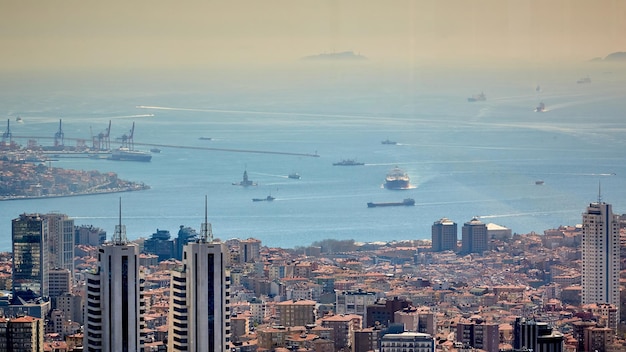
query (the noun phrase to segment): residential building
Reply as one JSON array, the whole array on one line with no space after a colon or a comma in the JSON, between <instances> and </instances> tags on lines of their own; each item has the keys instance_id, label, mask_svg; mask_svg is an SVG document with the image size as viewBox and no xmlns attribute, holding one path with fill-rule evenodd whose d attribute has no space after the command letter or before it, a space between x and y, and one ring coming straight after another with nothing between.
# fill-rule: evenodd
<instances>
[{"instance_id":1,"label":"residential building","mask_svg":"<svg viewBox=\"0 0 626 352\"><path fill-rule=\"evenodd\" d=\"M197 241L187 243L183 248L182 261L182 267L172 271L172 276L170 290L170 300L168 342L168 351L228 351L230 347L230 280L225 257L229 254L225 244L218 241L213 241L210 224L206 221L202 224L201 237Z\"/></svg>"},{"instance_id":2,"label":"residential building","mask_svg":"<svg viewBox=\"0 0 626 352\"><path fill-rule=\"evenodd\" d=\"M292 300L281 302L276 304L276 308L279 324L286 327L299 326L305 326L309 324L315 324L316 316L315 308L316 302L312 300L304 300L290 301Z\"/></svg>"},{"instance_id":3,"label":"residential building","mask_svg":"<svg viewBox=\"0 0 626 352\"><path fill-rule=\"evenodd\" d=\"M336 314L356 314L361 316L363 322L367 322L367 307L374 304L376 301L377 297L375 292L370 292L359 289L358 290L346 291L336 291Z\"/></svg>"},{"instance_id":4,"label":"residential building","mask_svg":"<svg viewBox=\"0 0 626 352\"><path fill-rule=\"evenodd\" d=\"M476 217L473 218L473 219L465 223L462 229L462 238L461 253L465 254L474 253L481 254L488 249L488 239L487 226Z\"/></svg>"},{"instance_id":5,"label":"residential building","mask_svg":"<svg viewBox=\"0 0 626 352\"><path fill-rule=\"evenodd\" d=\"M26 352L39 351L44 351L44 323L43 319L37 318L30 316L23 316L15 318L0 318L0 351Z\"/></svg>"},{"instance_id":6,"label":"residential building","mask_svg":"<svg viewBox=\"0 0 626 352\"><path fill-rule=\"evenodd\" d=\"M385 334L382 338L380 352L434 352L435 348L435 342L432 335L428 334L413 332L405 332L397 334Z\"/></svg>"},{"instance_id":7,"label":"residential building","mask_svg":"<svg viewBox=\"0 0 626 352\"><path fill-rule=\"evenodd\" d=\"M434 223L432 226L432 252L439 252L448 250L455 251L457 250L457 224L454 222L446 218L442 218Z\"/></svg>"},{"instance_id":8,"label":"residential building","mask_svg":"<svg viewBox=\"0 0 626 352\"><path fill-rule=\"evenodd\" d=\"M598 201L589 205L582 217L582 304L613 304L617 309L616 315L619 316L620 294L619 276L620 272L620 247L619 216L612 214L612 205L602 202L599 196ZM615 329L617 326L608 326Z\"/></svg>"},{"instance_id":9,"label":"residential building","mask_svg":"<svg viewBox=\"0 0 626 352\"><path fill-rule=\"evenodd\" d=\"M479 319L476 320L457 322L456 341L471 347L484 350L488 352L499 352L499 328L498 324L491 323L487 323Z\"/></svg>"},{"instance_id":10,"label":"residential building","mask_svg":"<svg viewBox=\"0 0 626 352\"><path fill-rule=\"evenodd\" d=\"M86 295L84 337L83 346L86 351L114 352L119 351L140 351L143 347L143 339L141 332L143 325L144 308L142 292L142 277L139 270L139 247L126 239L125 226L121 224L116 225L115 233L112 241L101 245L98 249L98 256L97 267L91 272L86 275Z\"/></svg>"}]
</instances>

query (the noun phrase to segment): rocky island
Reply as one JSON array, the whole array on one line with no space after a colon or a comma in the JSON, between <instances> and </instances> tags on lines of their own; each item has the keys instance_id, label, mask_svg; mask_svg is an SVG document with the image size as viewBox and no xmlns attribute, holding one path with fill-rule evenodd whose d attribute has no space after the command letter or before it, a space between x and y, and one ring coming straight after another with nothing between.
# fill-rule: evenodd
<instances>
[{"instance_id":1,"label":"rocky island","mask_svg":"<svg viewBox=\"0 0 626 352\"><path fill-rule=\"evenodd\" d=\"M116 173L108 172L73 170L47 166L43 163L17 162L5 159L0 161L0 200L7 200L40 198L73 196L132 191L149 189L148 185L119 179Z\"/></svg>"}]
</instances>

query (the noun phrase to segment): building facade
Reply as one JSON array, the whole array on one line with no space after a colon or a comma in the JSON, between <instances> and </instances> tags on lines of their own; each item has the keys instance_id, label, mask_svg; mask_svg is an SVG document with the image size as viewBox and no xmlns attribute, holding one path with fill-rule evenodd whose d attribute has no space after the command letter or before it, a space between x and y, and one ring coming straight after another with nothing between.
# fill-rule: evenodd
<instances>
[{"instance_id":1,"label":"building facade","mask_svg":"<svg viewBox=\"0 0 626 352\"><path fill-rule=\"evenodd\" d=\"M412 332L405 332L397 334L385 334L382 338L380 352L435 352L435 342L433 336L428 334Z\"/></svg>"},{"instance_id":2,"label":"building facade","mask_svg":"<svg viewBox=\"0 0 626 352\"><path fill-rule=\"evenodd\" d=\"M49 296L48 274L49 268L48 233L48 223L45 218L38 214L22 214L17 218L12 220L12 243L13 257L12 290L15 296L22 297L26 300Z\"/></svg>"},{"instance_id":3,"label":"building facade","mask_svg":"<svg viewBox=\"0 0 626 352\"><path fill-rule=\"evenodd\" d=\"M619 316L620 296L619 274L620 270L620 249L619 220L618 216L613 214L611 205L598 200L598 202L592 203L587 207L586 212L582 214L582 300L582 304L611 304L618 308L617 316Z\"/></svg>"},{"instance_id":4,"label":"building facade","mask_svg":"<svg viewBox=\"0 0 626 352\"><path fill-rule=\"evenodd\" d=\"M432 252L439 252L448 250L455 251L457 250L457 224L454 222L446 218L442 218L434 223L431 230L432 236Z\"/></svg>"},{"instance_id":5,"label":"building facade","mask_svg":"<svg viewBox=\"0 0 626 352\"><path fill-rule=\"evenodd\" d=\"M168 351L196 351L221 352L230 350L230 282L229 273L226 266L228 252L224 243L213 241L210 232L210 224L204 222L201 237L197 241L188 243L184 247L182 257L183 266L177 270L173 270L170 287L170 300L168 342Z\"/></svg>"},{"instance_id":6,"label":"building facade","mask_svg":"<svg viewBox=\"0 0 626 352\"><path fill-rule=\"evenodd\" d=\"M64 214L54 213L49 213L42 216L48 221L48 239L50 268L59 268L66 269L70 272L70 276L73 277L74 269L74 261L75 235L74 220Z\"/></svg>"},{"instance_id":7,"label":"building facade","mask_svg":"<svg viewBox=\"0 0 626 352\"><path fill-rule=\"evenodd\" d=\"M143 349L143 338L141 334L144 323L143 317L145 312L142 290L142 279L139 269L139 249L137 244L127 242L124 225L117 225L113 241L98 247L98 260L96 269L86 275L86 293L84 339L83 344L85 351L115 352L120 351L139 351Z\"/></svg>"},{"instance_id":8,"label":"building facade","mask_svg":"<svg viewBox=\"0 0 626 352\"><path fill-rule=\"evenodd\" d=\"M481 254L488 249L488 239L487 226L476 217L473 218L473 219L465 223L462 229L462 240L461 253L465 254L472 253L476 253Z\"/></svg>"}]
</instances>

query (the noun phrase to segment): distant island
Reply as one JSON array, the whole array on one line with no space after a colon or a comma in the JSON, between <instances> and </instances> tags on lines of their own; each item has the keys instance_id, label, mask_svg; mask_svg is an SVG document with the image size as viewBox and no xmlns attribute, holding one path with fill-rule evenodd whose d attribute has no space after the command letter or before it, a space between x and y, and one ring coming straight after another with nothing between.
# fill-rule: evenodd
<instances>
[{"instance_id":1,"label":"distant island","mask_svg":"<svg viewBox=\"0 0 626 352\"><path fill-rule=\"evenodd\" d=\"M590 60L592 62L626 62L626 52L615 52L606 56L605 58L597 57Z\"/></svg>"},{"instance_id":2,"label":"distant island","mask_svg":"<svg viewBox=\"0 0 626 352\"><path fill-rule=\"evenodd\" d=\"M368 59L364 55L357 54L352 51L346 51L342 52L324 53L321 54L303 57L301 60L310 61L323 61L328 60L333 61L337 60L338 61L363 61Z\"/></svg>"},{"instance_id":3,"label":"distant island","mask_svg":"<svg viewBox=\"0 0 626 352\"><path fill-rule=\"evenodd\" d=\"M0 160L0 201L5 200L30 199L74 196L133 191L149 189L146 184L127 181L118 178L117 174L112 172L103 173L96 171L71 170L47 166L43 163L17 162L6 160Z\"/></svg>"}]
</instances>

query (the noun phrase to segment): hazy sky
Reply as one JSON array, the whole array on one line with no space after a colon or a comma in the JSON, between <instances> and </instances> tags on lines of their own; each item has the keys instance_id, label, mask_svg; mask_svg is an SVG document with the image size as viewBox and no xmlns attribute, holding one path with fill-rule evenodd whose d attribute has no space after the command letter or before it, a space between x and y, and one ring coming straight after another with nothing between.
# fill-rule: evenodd
<instances>
[{"instance_id":1,"label":"hazy sky","mask_svg":"<svg viewBox=\"0 0 626 352\"><path fill-rule=\"evenodd\" d=\"M288 0L170 1L154 0L66 1L18 1L0 0L0 68L7 70L54 68L160 67L201 67L212 64L289 62L304 56L333 51L355 51L375 61L424 62L443 60L474 62L490 60L530 62L583 61L617 51L626 51L626 1L622 0L384 0Z\"/></svg>"}]
</instances>

